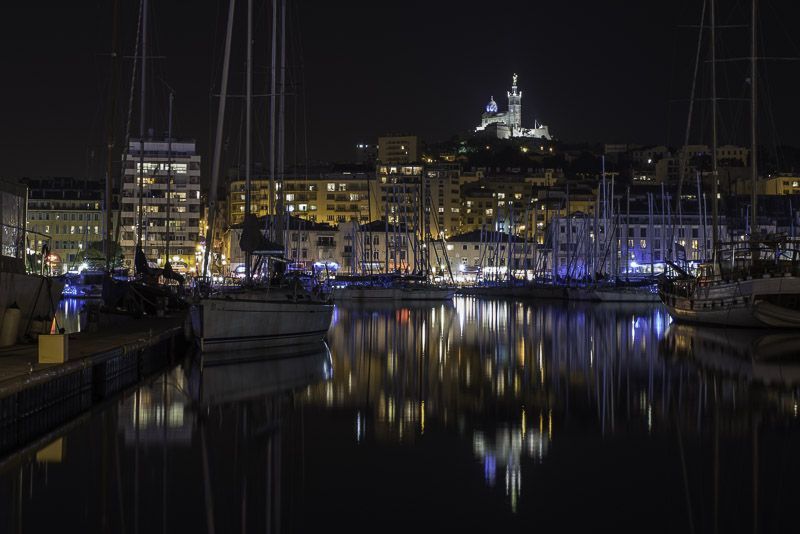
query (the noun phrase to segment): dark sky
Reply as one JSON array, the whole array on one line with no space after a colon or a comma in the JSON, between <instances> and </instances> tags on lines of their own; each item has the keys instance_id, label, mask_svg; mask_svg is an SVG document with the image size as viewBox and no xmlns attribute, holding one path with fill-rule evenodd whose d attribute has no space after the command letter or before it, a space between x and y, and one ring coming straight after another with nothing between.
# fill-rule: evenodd
<instances>
[{"instance_id":1,"label":"dark sky","mask_svg":"<svg viewBox=\"0 0 800 534\"><path fill-rule=\"evenodd\" d=\"M347 161L353 159L356 142L373 142L383 132L411 132L433 142L473 128L491 94L504 110L511 72L518 72L522 91L524 122L531 126L534 118L546 123L560 140L680 144L684 133L697 29L680 27L699 23L701 0L593 1L578 2L410 0L404 2L291 0L289 61L291 85L287 108L288 135L287 146L302 155L305 130L311 160ZM0 177L32 175L99 175L106 156L103 144L110 81L109 58L112 21L110 0L88 0L81 2L16 2L4 5L0 33L3 43L4 73L1 85ZM158 131L166 129L166 82L176 90L175 135L197 139L204 158L210 162L209 142L216 102L209 95L218 90L226 0L150 0L150 53L164 57L151 61L147 123ZM800 144L800 135L794 125L800 117L800 100L795 97L800 62L769 63L761 127L767 143ZM765 54L800 57L791 28L796 28L800 10L794 1L761 0ZM721 141L747 142L747 103L730 100L721 108ZM256 0L256 92L265 92L269 20L266 2ZM719 77L721 95L738 98L748 95L744 64L726 64ZM138 1L121 0L120 40L123 55L132 57ZM721 29L719 56L732 57L747 54L748 29ZM236 163L242 118L240 100L230 101L226 164ZM747 0L718 0L719 20L725 24L749 23ZM230 90L241 94L243 75L243 26L238 19ZM127 112L131 59L124 59L118 106L120 132ZM256 104L256 158L263 154L266 137L264 99ZM699 103L694 138L707 137L707 104ZM708 93L708 63L702 64L698 91ZM138 131L138 107L134 108L133 133ZM238 15L243 15L246 1L237 0Z\"/></svg>"}]
</instances>

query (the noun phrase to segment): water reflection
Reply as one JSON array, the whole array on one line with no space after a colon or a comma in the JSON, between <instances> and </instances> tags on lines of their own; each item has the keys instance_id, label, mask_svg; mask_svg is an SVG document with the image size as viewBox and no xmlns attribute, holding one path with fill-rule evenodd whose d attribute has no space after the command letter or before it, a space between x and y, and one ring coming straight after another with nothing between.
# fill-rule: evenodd
<instances>
[{"instance_id":1,"label":"water reflection","mask_svg":"<svg viewBox=\"0 0 800 534\"><path fill-rule=\"evenodd\" d=\"M71 298L65 298L60 301L56 314L56 321L59 327L65 329L65 333L76 333L81 331L80 313L86 301L85 299Z\"/></svg>"},{"instance_id":2,"label":"water reflection","mask_svg":"<svg viewBox=\"0 0 800 534\"><path fill-rule=\"evenodd\" d=\"M435 517L421 528L513 530L536 528L619 530L726 532L787 530L800 518L794 503L800 492L790 481L800 473L800 465L791 452L798 446L797 401L800 371L797 334L707 329L671 323L661 307L648 305L599 305L489 301L460 298L449 304L375 307L337 306L327 346L309 353L271 356L269 360L201 368L197 363L181 365L0 465L0 502L14 503L12 514L3 514L0 531L35 532L68 521L87 531L240 531L383 530L387 525L418 530L421 517Z\"/></svg>"}]
</instances>

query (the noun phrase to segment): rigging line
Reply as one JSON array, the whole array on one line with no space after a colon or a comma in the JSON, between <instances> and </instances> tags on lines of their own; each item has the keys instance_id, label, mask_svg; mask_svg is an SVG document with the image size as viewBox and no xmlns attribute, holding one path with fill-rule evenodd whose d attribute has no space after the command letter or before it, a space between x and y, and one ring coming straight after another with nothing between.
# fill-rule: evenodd
<instances>
[{"instance_id":1,"label":"rigging line","mask_svg":"<svg viewBox=\"0 0 800 534\"><path fill-rule=\"evenodd\" d=\"M119 187L120 193L120 200L116 212L115 221L116 219L114 242L119 243L122 202L121 195L124 183L124 175L128 158L134 96L135 92L137 65L134 60L132 68L131 81L128 103L128 110L124 145L122 163L120 167ZM135 43L135 53L138 53L140 41L143 9L144 0L140 0L139 7L139 12ZM136 173L134 171L134 183Z\"/></svg>"},{"instance_id":2,"label":"rigging line","mask_svg":"<svg viewBox=\"0 0 800 534\"><path fill-rule=\"evenodd\" d=\"M780 156L778 148L778 132L771 98L761 98L760 100L765 111L770 129L772 154L775 158L776 170L781 170L781 165ZM758 82L762 88L762 93L768 95L772 94L771 86L768 78L766 74L766 69L762 68L760 73L756 73L760 79ZM760 43L759 44L761 50L766 50L766 41L765 32L761 32L759 36Z\"/></svg>"},{"instance_id":3,"label":"rigging line","mask_svg":"<svg viewBox=\"0 0 800 534\"><path fill-rule=\"evenodd\" d=\"M297 36L297 44L298 64L300 83L300 88L302 101L303 121L303 134L304 156L305 170L307 176L309 172L309 160L310 162L308 143L308 114L306 82L306 72L304 58L302 27L300 14L300 10L296 8L293 12L295 19L295 25ZM367 182L368 189L369 191L369 182Z\"/></svg>"},{"instance_id":4,"label":"rigging line","mask_svg":"<svg viewBox=\"0 0 800 534\"><path fill-rule=\"evenodd\" d=\"M703 41L703 33L702 27L698 33L698 38L695 56L694 72L691 90L691 100L687 116L687 120L683 146L689 145L693 110L693 100L695 96L697 77L700 61L700 57ZM682 224L681 196L686 166L686 158L679 154L679 170L678 185L676 197L676 214L679 220L679 224ZM671 251L675 249L674 233L675 227L674 219L672 222L670 236L670 245ZM703 0L701 15L701 27L705 22L707 1Z\"/></svg>"}]
</instances>

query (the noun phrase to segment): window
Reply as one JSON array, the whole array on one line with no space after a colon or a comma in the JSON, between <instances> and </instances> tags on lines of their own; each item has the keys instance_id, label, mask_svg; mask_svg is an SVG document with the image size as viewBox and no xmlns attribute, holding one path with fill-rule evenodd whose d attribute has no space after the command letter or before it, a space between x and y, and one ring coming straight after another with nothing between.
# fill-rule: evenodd
<instances>
[{"instance_id":1,"label":"window","mask_svg":"<svg viewBox=\"0 0 800 534\"><path fill-rule=\"evenodd\" d=\"M327 186L327 191L331 191L330 192L336 191L336 184L334 183L328 183Z\"/></svg>"},{"instance_id":2,"label":"window","mask_svg":"<svg viewBox=\"0 0 800 534\"><path fill-rule=\"evenodd\" d=\"M641 239L640 242L640 248L642 249L646 249L647 247L647 240L645 239Z\"/></svg>"}]
</instances>

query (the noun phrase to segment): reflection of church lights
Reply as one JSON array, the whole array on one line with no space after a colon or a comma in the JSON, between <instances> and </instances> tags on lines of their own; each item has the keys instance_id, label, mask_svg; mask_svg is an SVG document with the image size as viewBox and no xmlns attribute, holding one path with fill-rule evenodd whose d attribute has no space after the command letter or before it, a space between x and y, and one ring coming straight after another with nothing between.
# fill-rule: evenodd
<instances>
[{"instance_id":1,"label":"reflection of church lights","mask_svg":"<svg viewBox=\"0 0 800 534\"><path fill-rule=\"evenodd\" d=\"M357 412L356 427L356 440L360 443L363 437L363 424L361 412Z\"/></svg>"},{"instance_id":2,"label":"reflection of church lights","mask_svg":"<svg viewBox=\"0 0 800 534\"><path fill-rule=\"evenodd\" d=\"M423 400L420 404L420 433L424 435L425 427L425 401Z\"/></svg>"},{"instance_id":3,"label":"reflection of church lights","mask_svg":"<svg viewBox=\"0 0 800 534\"><path fill-rule=\"evenodd\" d=\"M538 362L540 377L540 381L543 386L545 379L544 372L543 348L543 341L540 340L539 348L538 353Z\"/></svg>"},{"instance_id":4,"label":"reflection of church lights","mask_svg":"<svg viewBox=\"0 0 800 534\"><path fill-rule=\"evenodd\" d=\"M486 480L489 485L493 487L495 482L496 474L496 459L491 455L487 455L484 460L484 475Z\"/></svg>"},{"instance_id":5,"label":"reflection of church lights","mask_svg":"<svg viewBox=\"0 0 800 534\"><path fill-rule=\"evenodd\" d=\"M497 430L493 441L489 441L482 431L475 431L473 435L473 454L482 460L485 484L493 488L496 481L498 468L504 468L505 493L510 498L511 512L516 512L519 497L521 493L522 472L521 468L523 455L536 460L541 463L546 445L541 432L528 432L524 423L519 427L502 427Z\"/></svg>"}]
</instances>

